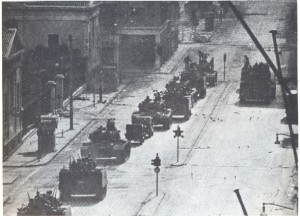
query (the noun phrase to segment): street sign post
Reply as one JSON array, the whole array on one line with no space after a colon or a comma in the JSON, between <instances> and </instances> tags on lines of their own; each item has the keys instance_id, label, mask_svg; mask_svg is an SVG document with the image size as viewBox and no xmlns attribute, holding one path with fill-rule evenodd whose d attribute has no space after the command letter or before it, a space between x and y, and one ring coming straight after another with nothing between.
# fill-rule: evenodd
<instances>
[{"instance_id":1,"label":"street sign post","mask_svg":"<svg viewBox=\"0 0 300 216\"><path fill-rule=\"evenodd\" d=\"M179 124L177 128L177 129L173 131L175 133L174 138L178 137L177 138L177 162L179 162L179 137L183 137L181 138L185 137L182 135L183 131L181 131L180 126L179 128Z\"/></svg>"},{"instance_id":2,"label":"street sign post","mask_svg":"<svg viewBox=\"0 0 300 216\"><path fill-rule=\"evenodd\" d=\"M154 171L156 174L156 196L158 196L158 174L160 171L159 165L160 167L161 165L161 160L158 155L158 152L156 155L156 158L151 160L151 165L154 165L155 166Z\"/></svg>"}]
</instances>

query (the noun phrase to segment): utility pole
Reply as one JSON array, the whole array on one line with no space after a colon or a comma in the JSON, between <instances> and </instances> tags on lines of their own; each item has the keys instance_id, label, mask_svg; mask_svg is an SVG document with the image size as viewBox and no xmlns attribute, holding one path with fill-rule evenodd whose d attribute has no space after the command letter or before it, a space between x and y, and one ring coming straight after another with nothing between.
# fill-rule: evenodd
<instances>
[{"instance_id":1,"label":"utility pole","mask_svg":"<svg viewBox=\"0 0 300 216\"><path fill-rule=\"evenodd\" d=\"M248 216L246 209L244 205L241 197L239 191L239 189L237 189L233 191L236 193L238 199L243 211L244 215L244 216Z\"/></svg>"},{"instance_id":2,"label":"utility pole","mask_svg":"<svg viewBox=\"0 0 300 216\"><path fill-rule=\"evenodd\" d=\"M102 103L103 103L103 96L102 98L103 94L103 78L102 71L100 71L100 75L99 90L99 101L97 102Z\"/></svg>"},{"instance_id":3,"label":"utility pole","mask_svg":"<svg viewBox=\"0 0 300 216\"><path fill-rule=\"evenodd\" d=\"M290 95L291 93L285 81L281 78L277 69L267 54L264 50L264 49L255 36L239 12L231 1L226 1L226 2L236 16L247 32L256 46L259 50L269 65L278 79L278 81L279 83L287 94Z\"/></svg>"},{"instance_id":4,"label":"utility pole","mask_svg":"<svg viewBox=\"0 0 300 216\"><path fill-rule=\"evenodd\" d=\"M73 65L73 61L72 44L72 35L69 35L69 47L70 63L69 80L70 81L69 85L70 97L70 130L71 130L75 129L73 127L73 69L74 71Z\"/></svg>"},{"instance_id":5,"label":"utility pole","mask_svg":"<svg viewBox=\"0 0 300 216\"><path fill-rule=\"evenodd\" d=\"M224 83L225 81L225 74L226 60L226 54L225 52L223 56L224 66Z\"/></svg>"},{"instance_id":6,"label":"utility pole","mask_svg":"<svg viewBox=\"0 0 300 216\"><path fill-rule=\"evenodd\" d=\"M286 112L287 121L290 133L291 138L291 142L293 151L296 168L298 168L298 159L296 147L294 134L291 122L290 115L290 108L288 103L288 99L286 94L282 86L281 85L281 90ZM282 72L281 67L280 60L279 56L277 43L276 38L276 36L278 32L275 30L271 30L270 32L272 35L274 46L274 50L276 58L277 64L278 76L283 80ZM278 134L277 136L277 141L278 139Z\"/></svg>"},{"instance_id":7,"label":"utility pole","mask_svg":"<svg viewBox=\"0 0 300 216\"><path fill-rule=\"evenodd\" d=\"M160 171L159 165L160 167L161 165L161 160L158 155L158 152L156 155L156 158L151 160L151 165L154 165L155 166L154 171L156 174L156 196L158 196L158 174Z\"/></svg>"},{"instance_id":8,"label":"utility pole","mask_svg":"<svg viewBox=\"0 0 300 216\"><path fill-rule=\"evenodd\" d=\"M177 138L177 162L179 162L179 137L183 137L181 138L185 137L181 134L184 132L180 129L179 124L177 128L177 129L173 131L175 133L174 138L178 137Z\"/></svg>"}]
</instances>

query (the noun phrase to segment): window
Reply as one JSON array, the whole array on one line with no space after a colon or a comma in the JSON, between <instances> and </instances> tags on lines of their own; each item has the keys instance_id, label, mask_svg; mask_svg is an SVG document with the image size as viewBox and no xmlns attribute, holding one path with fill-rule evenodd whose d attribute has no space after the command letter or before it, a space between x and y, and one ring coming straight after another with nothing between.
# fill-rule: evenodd
<instances>
[{"instance_id":1,"label":"window","mask_svg":"<svg viewBox=\"0 0 300 216\"><path fill-rule=\"evenodd\" d=\"M57 34L49 34L48 37L48 47L52 47L59 46L59 35Z\"/></svg>"}]
</instances>

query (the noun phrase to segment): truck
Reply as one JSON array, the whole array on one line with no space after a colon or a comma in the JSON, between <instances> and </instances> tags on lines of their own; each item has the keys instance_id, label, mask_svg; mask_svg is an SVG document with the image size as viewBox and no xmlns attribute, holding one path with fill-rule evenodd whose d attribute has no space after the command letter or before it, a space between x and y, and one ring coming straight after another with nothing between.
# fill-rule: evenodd
<instances>
[{"instance_id":1,"label":"truck","mask_svg":"<svg viewBox=\"0 0 300 216\"><path fill-rule=\"evenodd\" d=\"M116 129L114 119L108 119L107 122L106 127L101 126L89 135L89 140L83 143L80 149L82 156L86 156L90 153L92 157L96 162L98 165L120 164L125 162L130 158L131 148L130 142L126 140L122 140L120 136L120 131Z\"/></svg>"},{"instance_id":2,"label":"truck","mask_svg":"<svg viewBox=\"0 0 300 216\"><path fill-rule=\"evenodd\" d=\"M276 94L276 85L274 77L271 73L267 64L263 63L257 63L252 67L249 62L248 56L245 56L245 60L243 68L242 67L240 86L240 103L251 102L262 102L269 103L275 98Z\"/></svg>"},{"instance_id":3,"label":"truck","mask_svg":"<svg viewBox=\"0 0 300 216\"><path fill-rule=\"evenodd\" d=\"M69 168L62 168L59 173L59 182L60 198L64 201L70 199L72 195L83 196L88 195L93 196L98 200L102 200L105 198L107 190L107 175L105 170L96 167L96 162L92 159L90 154L86 157L79 158L76 160L73 158L69 163Z\"/></svg>"},{"instance_id":4,"label":"truck","mask_svg":"<svg viewBox=\"0 0 300 216\"><path fill-rule=\"evenodd\" d=\"M48 215L67 216L71 216L71 211L70 207L63 207L61 203L56 199L56 193L55 193L50 190L45 193L40 193L38 190L34 198L29 197L31 196L27 192L29 201L27 205L23 205L19 208L17 210L17 216L44 216Z\"/></svg>"},{"instance_id":5,"label":"truck","mask_svg":"<svg viewBox=\"0 0 300 216\"><path fill-rule=\"evenodd\" d=\"M126 127L126 132L125 136L127 140L128 140L132 143L136 142L140 144L142 144L146 138L151 138L149 137L153 136L154 131L153 128L153 118L150 116L144 116L141 118L135 115L133 115L131 120L132 122L132 124L127 124Z\"/></svg>"}]
</instances>

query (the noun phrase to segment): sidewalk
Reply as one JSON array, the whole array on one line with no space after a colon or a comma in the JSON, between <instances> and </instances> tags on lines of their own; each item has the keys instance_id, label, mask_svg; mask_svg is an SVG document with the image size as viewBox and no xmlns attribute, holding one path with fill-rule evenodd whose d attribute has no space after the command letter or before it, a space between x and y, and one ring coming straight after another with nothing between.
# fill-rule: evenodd
<instances>
[{"instance_id":1,"label":"sidewalk","mask_svg":"<svg viewBox=\"0 0 300 216\"><path fill-rule=\"evenodd\" d=\"M37 158L38 142L38 137L36 131L27 138L24 141L21 145L7 160L3 162L3 167L31 167L44 165L48 163L60 152L71 142L72 142L81 131L88 126L88 125L98 113L99 113L112 102L112 100L118 96L130 83L128 82L124 84L121 84L115 92L108 94L103 94L103 101L106 101L106 103L98 103L99 96L96 93L96 103L94 107L93 100L93 93L85 93L84 96L87 100L75 100L73 104L74 112L74 130L69 129L69 123L70 119L67 117L60 117L58 123L55 133L56 137L56 147L55 151L47 154L40 159Z\"/></svg>"}]
</instances>

